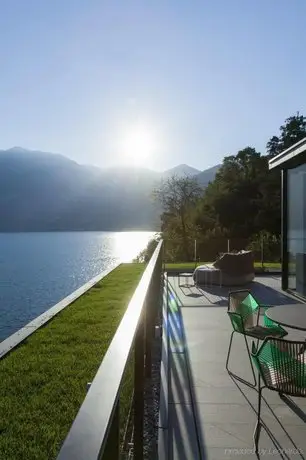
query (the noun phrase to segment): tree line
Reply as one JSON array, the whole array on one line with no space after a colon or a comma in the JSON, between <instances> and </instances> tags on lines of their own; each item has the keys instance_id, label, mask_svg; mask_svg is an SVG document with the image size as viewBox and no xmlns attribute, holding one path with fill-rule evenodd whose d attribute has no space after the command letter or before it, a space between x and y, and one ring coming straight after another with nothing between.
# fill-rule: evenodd
<instances>
[{"instance_id":1,"label":"tree line","mask_svg":"<svg viewBox=\"0 0 306 460\"><path fill-rule=\"evenodd\" d=\"M302 139L306 136L306 117L298 113L287 118L279 130L279 134L271 137L267 143L265 155L258 151L253 147L248 146L233 155L226 156L213 181L203 190L194 178L186 177L172 177L162 182L159 188L154 191L154 198L162 204L161 225L162 235L166 244L166 256L169 261L183 261L192 260L194 256L194 240L197 239L198 253L209 260L221 251L220 242L229 239L238 241L236 249L240 249L247 244L255 248L259 241L264 240L271 249L274 244L279 244L281 217L281 179L279 171L270 171L268 166L269 160ZM280 257L279 250L271 258Z\"/></svg>"}]
</instances>

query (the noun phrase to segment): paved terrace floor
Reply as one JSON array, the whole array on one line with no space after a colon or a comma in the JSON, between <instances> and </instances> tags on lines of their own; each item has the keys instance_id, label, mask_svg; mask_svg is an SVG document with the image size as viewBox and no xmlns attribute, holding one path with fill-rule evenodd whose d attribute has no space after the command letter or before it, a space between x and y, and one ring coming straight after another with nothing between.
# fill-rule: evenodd
<instances>
[{"instance_id":1,"label":"paved terrace floor","mask_svg":"<svg viewBox=\"0 0 306 460\"><path fill-rule=\"evenodd\" d=\"M253 433L257 417L248 400L256 407L257 399L257 392L240 383L236 385L225 370L225 363L232 327L226 313L228 288L213 287L200 289L193 286L179 286L178 277L169 275L169 309L168 386L167 423L163 428L159 444L160 459L165 458L172 460L192 460L205 459L209 460L238 459L248 460L257 458L253 450ZM264 402L263 407L263 420L271 432L269 436L262 428L260 442L260 458L277 460L283 458L293 459L306 458L306 424L287 405L283 403L276 392L264 390L264 396L274 412L280 419L287 432L282 430ZM298 302L280 291L280 277L257 277L250 287L260 302L273 305L290 304ZM242 337L235 335L232 350L231 368L246 378L252 378L248 357L243 346ZM306 398L300 398L295 400L306 414ZM305 339L304 335L288 329L289 337ZM272 441L273 435L279 446L278 451ZM163 395L161 404L167 400ZM181 278L180 283L185 280Z\"/></svg>"}]
</instances>

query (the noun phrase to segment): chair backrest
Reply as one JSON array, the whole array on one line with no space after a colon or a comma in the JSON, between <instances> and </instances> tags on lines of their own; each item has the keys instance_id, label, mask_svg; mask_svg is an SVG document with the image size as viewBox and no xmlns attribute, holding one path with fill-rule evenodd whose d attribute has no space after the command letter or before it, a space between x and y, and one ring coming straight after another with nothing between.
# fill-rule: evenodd
<instances>
[{"instance_id":1,"label":"chair backrest","mask_svg":"<svg viewBox=\"0 0 306 460\"><path fill-rule=\"evenodd\" d=\"M228 306L228 312L234 329L238 332L244 333L246 329L254 326L257 324L259 311L259 305L255 298L254 298L249 290L241 290L237 291L233 291L229 293Z\"/></svg>"},{"instance_id":2,"label":"chair backrest","mask_svg":"<svg viewBox=\"0 0 306 460\"><path fill-rule=\"evenodd\" d=\"M256 352L254 343L253 348L252 356L255 363L266 386L271 389L293 396L300 397L306 397L306 363L305 342L290 341L268 337Z\"/></svg>"},{"instance_id":3,"label":"chair backrest","mask_svg":"<svg viewBox=\"0 0 306 460\"><path fill-rule=\"evenodd\" d=\"M244 251L237 253L225 253L217 260L213 263L214 267L219 269L224 272L230 275L244 275L254 273L254 257L252 251Z\"/></svg>"}]
</instances>

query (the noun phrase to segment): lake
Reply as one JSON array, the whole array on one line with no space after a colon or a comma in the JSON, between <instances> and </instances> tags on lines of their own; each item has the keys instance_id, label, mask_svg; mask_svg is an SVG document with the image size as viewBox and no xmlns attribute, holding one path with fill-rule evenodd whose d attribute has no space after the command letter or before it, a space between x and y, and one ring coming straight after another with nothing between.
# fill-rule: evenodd
<instances>
[{"instance_id":1,"label":"lake","mask_svg":"<svg viewBox=\"0 0 306 460\"><path fill-rule=\"evenodd\" d=\"M20 233L0 234L0 342L101 272L116 265L120 262L130 262L144 248L154 233L147 232L54 232L52 233Z\"/></svg>"}]
</instances>

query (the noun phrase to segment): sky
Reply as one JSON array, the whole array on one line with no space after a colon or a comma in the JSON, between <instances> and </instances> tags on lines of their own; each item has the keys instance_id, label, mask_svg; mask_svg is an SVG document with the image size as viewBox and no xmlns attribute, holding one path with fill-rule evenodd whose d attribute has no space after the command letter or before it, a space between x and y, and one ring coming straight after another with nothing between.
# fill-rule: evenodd
<instances>
[{"instance_id":1,"label":"sky","mask_svg":"<svg viewBox=\"0 0 306 460\"><path fill-rule=\"evenodd\" d=\"M131 163L163 171L182 162L203 170L221 162L224 156L233 154L249 145L264 153L266 143L278 130L285 119L298 111L306 115L306 37L305 30L306 0L107 0L0 0L0 149L16 146L62 154L81 163L106 167Z\"/></svg>"}]
</instances>

